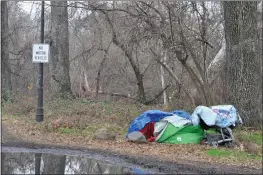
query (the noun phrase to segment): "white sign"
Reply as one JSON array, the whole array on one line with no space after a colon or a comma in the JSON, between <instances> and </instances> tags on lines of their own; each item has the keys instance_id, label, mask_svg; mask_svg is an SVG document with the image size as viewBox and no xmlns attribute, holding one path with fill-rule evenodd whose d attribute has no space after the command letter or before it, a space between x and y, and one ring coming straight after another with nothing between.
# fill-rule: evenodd
<instances>
[{"instance_id":1,"label":"white sign","mask_svg":"<svg viewBox=\"0 0 263 175\"><path fill-rule=\"evenodd\" d=\"M49 61L49 45L47 44L33 44L33 51L32 56L34 64L35 63L48 63Z\"/></svg>"}]
</instances>

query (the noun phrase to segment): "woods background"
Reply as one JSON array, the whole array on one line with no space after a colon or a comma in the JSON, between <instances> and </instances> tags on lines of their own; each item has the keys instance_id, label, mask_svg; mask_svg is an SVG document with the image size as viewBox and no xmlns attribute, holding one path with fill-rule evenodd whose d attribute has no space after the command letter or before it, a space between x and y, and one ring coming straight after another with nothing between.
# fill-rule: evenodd
<instances>
[{"instance_id":1,"label":"woods background","mask_svg":"<svg viewBox=\"0 0 263 175\"><path fill-rule=\"evenodd\" d=\"M51 100L55 98L86 98L92 100L120 101L124 103L135 103L139 105L164 104L173 109L193 109L199 105L205 105L232 104L236 106L247 126L262 127L262 2L245 1L241 2L169 1L89 1L80 2L75 1L45 1L45 43L49 43L51 47L51 55L50 62L44 65L44 93L45 99ZM41 1L1 1L1 65L2 103L8 102L15 103L26 103L25 97L37 97L38 64L32 63L32 44L40 42L40 23Z\"/></svg>"}]
</instances>

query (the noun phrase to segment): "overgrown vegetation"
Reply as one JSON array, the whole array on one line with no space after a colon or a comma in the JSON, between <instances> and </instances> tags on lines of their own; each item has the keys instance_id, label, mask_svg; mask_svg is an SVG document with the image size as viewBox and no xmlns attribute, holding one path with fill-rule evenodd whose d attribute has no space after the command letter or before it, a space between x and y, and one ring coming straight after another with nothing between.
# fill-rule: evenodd
<instances>
[{"instance_id":1,"label":"overgrown vegetation","mask_svg":"<svg viewBox=\"0 0 263 175\"><path fill-rule=\"evenodd\" d=\"M239 141L244 142L244 141L246 142L250 142L258 144L256 145L261 145L262 147L262 131L258 131L252 130L253 131L246 130L246 128L242 129L244 130L239 129L234 132L235 136Z\"/></svg>"}]
</instances>

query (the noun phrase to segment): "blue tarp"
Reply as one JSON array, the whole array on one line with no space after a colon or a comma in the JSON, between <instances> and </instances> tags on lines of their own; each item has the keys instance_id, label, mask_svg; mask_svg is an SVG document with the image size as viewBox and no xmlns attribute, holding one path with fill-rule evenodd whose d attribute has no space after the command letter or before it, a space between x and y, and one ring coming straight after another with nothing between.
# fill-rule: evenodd
<instances>
[{"instance_id":1,"label":"blue tarp","mask_svg":"<svg viewBox=\"0 0 263 175\"><path fill-rule=\"evenodd\" d=\"M183 110L176 110L172 112L172 113L177 115L186 119L191 119L191 115L187 112L186 112Z\"/></svg>"},{"instance_id":2,"label":"blue tarp","mask_svg":"<svg viewBox=\"0 0 263 175\"><path fill-rule=\"evenodd\" d=\"M175 114L181 117L188 119L190 119L190 114L186 112L183 110L176 110L172 112L166 112L158 110L149 110L143 113L138 117L131 123L127 134L128 134L134 131L138 131L142 129L147 123L153 122L157 122L164 118L168 116L171 116Z\"/></svg>"}]
</instances>

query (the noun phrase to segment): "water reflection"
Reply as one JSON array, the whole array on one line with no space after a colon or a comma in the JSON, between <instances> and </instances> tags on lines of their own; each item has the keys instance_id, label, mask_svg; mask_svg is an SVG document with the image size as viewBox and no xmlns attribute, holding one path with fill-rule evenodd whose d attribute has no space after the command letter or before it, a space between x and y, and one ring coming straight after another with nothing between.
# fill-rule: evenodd
<instances>
[{"instance_id":1,"label":"water reflection","mask_svg":"<svg viewBox=\"0 0 263 175\"><path fill-rule=\"evenodd\" d=\"M40 174L41 160L41 158L42 154L40 153L36 153L35 156L35 174L38 175Z\"/></svg>"},{"instance_id":2,"label":"water reflection","mask_svg":"<svg viewBox=\"0 0 263 175\"><path fill-rule=\"evenodd\" d=\"M23 153L13 152L15 153L7 152L2 152L1 162L2 168L2 174L131 174L135 174L125 168L121 166L110 164L103 161L91 159L87 157L70 156L62 155L34 153Z\"/></svg>"}]
</instances>

